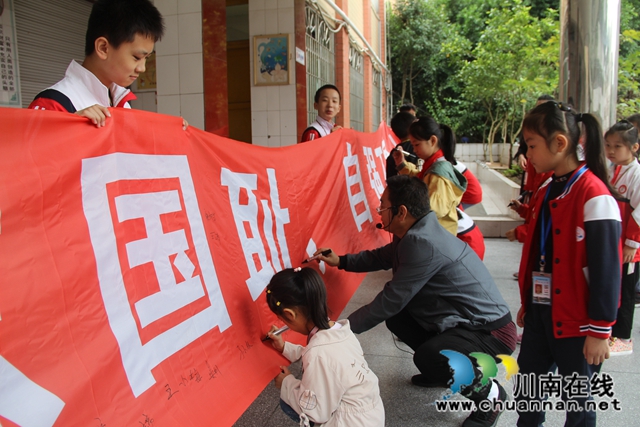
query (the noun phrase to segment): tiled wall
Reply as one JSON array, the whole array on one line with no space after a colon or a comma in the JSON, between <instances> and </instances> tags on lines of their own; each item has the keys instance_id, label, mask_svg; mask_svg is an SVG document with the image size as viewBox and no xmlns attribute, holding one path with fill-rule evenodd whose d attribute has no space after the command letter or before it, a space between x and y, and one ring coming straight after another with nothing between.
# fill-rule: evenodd
<instances>
[{"instance_id":1,"label":"tiled wall","mask_svg":"<svg viewBox=\"0 0 640 427\"><path fill-rule=\"evenodd\" d=\"M292 145L297 143L296 114L295 61L295 50L293 48L288 62L291 70L290 84L277 86L254 86L252 81L251 94L252 134L252 143L257 145L273 147ZM251 64L253 70L253 35L289 34L290 39L290 46L294 46L294 36L295 24L293 0L250 0L249 5L249 24Z\"/></svg>"},{"instance_id":2,"label":"tiled wall","mask_svg":"<svg viewBox=\"0 0 640 427\"><path fill-rule=\"evenodd\" d=\"M204 103L202 45L202 23L201 0L155 0L154 3L164 17L166 29L164 37L156 45L157 83L157 112L172 115L183 117L193 126L204 130Z\"/></svg>"}]
</instances>

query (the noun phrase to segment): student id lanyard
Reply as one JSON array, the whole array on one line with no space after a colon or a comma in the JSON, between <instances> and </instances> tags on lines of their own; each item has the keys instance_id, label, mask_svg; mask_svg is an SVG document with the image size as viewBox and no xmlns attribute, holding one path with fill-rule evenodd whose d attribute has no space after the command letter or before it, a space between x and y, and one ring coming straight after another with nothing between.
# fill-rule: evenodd
<instances>
[{"instance_id":1,"label":"student id lanyard","mask_svg":"<svg viewBox=\"0 0 640 427\"><path fill-rule=\"evenodd\" d=\"M541 216L540 249L540 272L532 272L533 297L532 302L538 304L551 305L551 274L545 272L546 242L551 230L550 210L548 219L543 211ZM562 194L570 186L587 170L587 166L583 165L567 182L564 187ZM549 183L542 206L543 210L548 201L551 185Z\"/></svg>"}]
</instances>

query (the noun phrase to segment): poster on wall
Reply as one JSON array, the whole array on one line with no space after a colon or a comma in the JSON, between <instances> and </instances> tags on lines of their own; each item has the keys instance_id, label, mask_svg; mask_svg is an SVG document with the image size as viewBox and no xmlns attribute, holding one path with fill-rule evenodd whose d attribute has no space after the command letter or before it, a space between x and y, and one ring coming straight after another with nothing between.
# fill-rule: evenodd
<instances>
[{"instance_id":1,"label":"poster on wall","mask_svg":"<svg viewBox=\"0 0 640 427\"><path fill-rule=\"evenodd\" d=\"M286 33L276 35L268 35L254 36L254 55L253 59L254 69L254 82L255 86L284 85L289 84L290 80L290 69L289 62L290 50L289 37Z\"/></svg>"},{"instance_id":2,"label":"poster on wall","mask_svg":"<svg viewBox=\"0 0 640 427\"><path fill-rule=\"evenodd\" d=\"M19 88L19 79L17 53L17 47L13 6L13 0L0 0L0 106L13 107L21 108L21 98Z\"/></svg>"}]
</instances>

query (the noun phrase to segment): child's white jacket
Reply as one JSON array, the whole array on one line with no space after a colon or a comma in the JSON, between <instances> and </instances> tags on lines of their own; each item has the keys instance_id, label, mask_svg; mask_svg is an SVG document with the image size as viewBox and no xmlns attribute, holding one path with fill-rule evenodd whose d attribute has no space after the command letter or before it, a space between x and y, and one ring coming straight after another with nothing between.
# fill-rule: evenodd
<instances>
[{"instance_id":1,"label":"child's white jacket","mask_svg":"<svg viewBox=\"0 0 640 427\"><path fill-rule=\"evenodd\" d=\"M306 419L324 427L342 426L355 427L383 427L385 423L385 413L378 386L378 379L368 366L359 343L350 328L348 320L340 320L341 328L317 331L306 347L286 342L283 354L292 362L302 358L303 370L302 379L298 380L292 374L284 378L281 390L281 398L301 416L301 425L306 425Z\"/></svg>"}]
</instances>

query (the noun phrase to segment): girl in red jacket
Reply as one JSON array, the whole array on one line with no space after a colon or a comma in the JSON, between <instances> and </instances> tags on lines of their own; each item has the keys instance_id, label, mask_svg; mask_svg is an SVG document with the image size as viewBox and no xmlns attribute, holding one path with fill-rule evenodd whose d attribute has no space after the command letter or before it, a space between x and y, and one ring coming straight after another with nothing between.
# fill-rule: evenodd
<instances>
[{"instance_id":1,"label":"girl in red jacket","mask_svg":"<svg viewBox=\"0 0 640 427\"><path fill-rule=\"evenodd\" d=\"M612 163L610 170L610 182L621 196L618 201L622 218L622 230L623 258L620 306L618 310L617 320L612 330L612 336L609 341L611 355L623 355L632 353L633 345L631 338L635 300L635 286L640 277L639 263L640 257L640 251L636 250L640 247L640 210L636 210L640 201L640 165L637 160L639 146L637 129L627 120L622 120L611 127L605 135L606 156Z\"/></svg>"},{"instance_id":2,"label":"girl in red jacket","mask_svg":"<svg viewBox=\"0 0 640 427\"><path fill-rule=\"evenodd\" d=\"M596 426L596 412L585 408L585 402L591 399L588 380L580 393L573 393L570 382L576 375L590 378L599 372L603 361L609 357L608 339L616 319L620 288L620 256L619 249L621 224L620 213L607 178L607 170L601 126L592 114L577 114L567 105L555 102L545 102L529 112L523 122L524 140L528 147L527 156L538 174L553 171L552 179L540 188L540 196L535 198L519 271L521 305L516 321L524 330L518 363L522 374L533 374L536 379L549 373L556 365L562 380L562 399L576 402L579 408L568 405L566 425ZM526 393L517 394L519 414L518 426L538 426L544 423L544 412L530 404L532 400L541 401L539 390ZM578 159L577 150L581 136L580 123L585 127L585 163Z\"/></svg>"}]
</instances>

